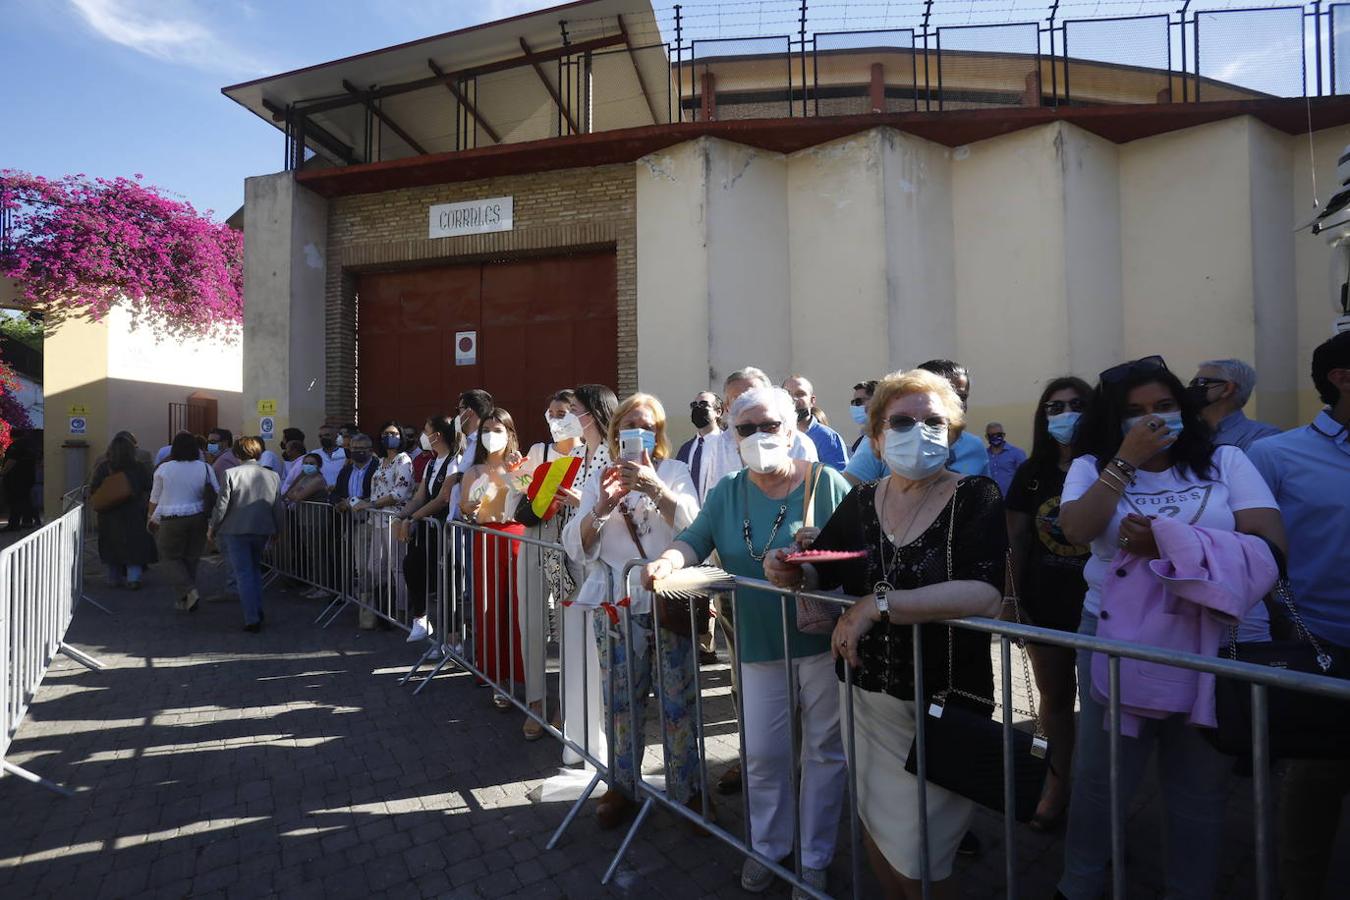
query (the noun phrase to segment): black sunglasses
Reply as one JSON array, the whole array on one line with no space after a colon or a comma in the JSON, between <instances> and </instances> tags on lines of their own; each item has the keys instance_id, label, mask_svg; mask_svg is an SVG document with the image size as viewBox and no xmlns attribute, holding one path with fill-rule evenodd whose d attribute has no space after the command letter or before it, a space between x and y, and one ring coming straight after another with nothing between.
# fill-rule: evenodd
<instances>
[{"instance_id":1,"label":"black sunglasses","mask_svg":"<svg viewBox=\"0 0 1350 900\"><path fill-rule=\"evenodd\" d=\"M1231 383L1227 379L1211 378L1202 376L1198 376L1189 381L1189 387L1194 388L1208 388L1212 386Z\"/></svg>"},{"instance_id":2,"label":"black sunglasses","mask_svg":"<svg viewBox=\"0 0 1350 900\"><path fill-rule=\"evenodd\" d=\"M855 407L860 406L865 406L868 401L868 398L855 398L850 401L850 405Z\"/></svg>"},{"instance_id":3,"label":"black sunglasses","mask_svg":"<svg viewBox=\"0 0 1350 900\"><path fill-rule=\"evenodd\" d=\"M1135 375L1163 371L1169 371L1166 362L1160 355L1152 355L1115 366L1101 372L1099 378L1102 383L1117 384Z\"/></svg>"},{"instance_id":4,"label":"black sunglasses","mask_svg":"<svg viewBox=\"0 0 1350 900\"><path fill-rule=\"evenodd\" d=\"M992 438L1006 438L1006 434L1003 432L996 432L991 434L987 435L987 437Z\"/></svg>"},{"instance_id":5,"label":"black sunglasses","mask_svg":"<svg viewBox=\"0 0 1350 900\"><path fill-rule=\"evenodd\" d=\"M749 437L758 431L759 432L770 434L777 434L780 430L783 422L771 420L759 423L746 423L738 424L734 427L738 435L743 438Z\"/></svg>"},{"instance_id":6,"label":"black sunglasses","mask_svg":"<svg viewBox=\"0 0 1350 900\"><path fill-rule=\"evenodd\" d=\"M947 429L949 424L947 418L940 416L930 416L922 420L906 415L893 415L887 421L887 425L890 430L903 433L908 431L918 424L922 424L934 428Z\"/></svg>"},{"instance_id":7,"label":"black sunglasses","mask_svg":"<svg viewBox=\"0 0 1350 900\"><path fill-rule=\"evenodd\" d=\"M1061 414L1067 410L1078 412L1082 412L1084 408L1084 402L1079 397L1068 401L1057 400L1053 401L1048 401L1043 404L1043 408L1048 415L1052 416Z\"/></svg>"},{"instance_id":8,"label":"black sunglasses","mask_svg":"<svg viewBox=\"0 0 1350 900\"><path fill-rule=\"evenodd\" d=\"M690 402L690 409L707 408L712 408L713 404L709 401L705 400L696 400Z\"/></svg>"}]
</instances>

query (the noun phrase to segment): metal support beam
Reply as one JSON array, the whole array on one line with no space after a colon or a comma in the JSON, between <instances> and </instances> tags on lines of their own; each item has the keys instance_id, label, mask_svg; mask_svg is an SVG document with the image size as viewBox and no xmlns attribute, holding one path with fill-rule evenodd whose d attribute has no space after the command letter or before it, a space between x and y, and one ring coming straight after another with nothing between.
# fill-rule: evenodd
<instances>
[{"instance_id":1,"label":"metal support beam","mask_svg":"<svg viewBox=\"0 0 1350 900\"><path fill-rule=\"evenodd\" d=\"M350 165L358 162L355 152L350 146L343 142L312 120L307 120L305 132L306 137L328 150L335 155L343 162ZM276 121L284 121L286 117L286 110L265 98L262 102L263 107L268 110Z\"/></svg>"},{"instance_id":2,"label":"metal support beam","mask_svg":"<svg viewBox=\"0 0 1350 900\"><path fill-rule=\"evenodd\" d=\"M635 54L635 50L623 19L621 15L616 17L621 34L630 59L633 64L638 83L643 96L647 103L654 124L660 124L661 120L658 114L657 107L647 85Z\"/></svg>"},{"instance_id":3,"label":"metal support beam","mask_svg":"<svg viewBox=\"0 0 1350 900\"><path fill-rule=\"evenodd\" d=\"M875 61L871 65L870 72L869 95L872 114L886 112L884 69L883 64Z\"/></svg>"},{"instance_id":4,"label":"metal support beam","mask_svg":"<svg viewBox=\"0 0 1350 900\"><path fill-rule=\"evenodd\" d=\"M361 98L361 101L371 113L420 155L428 155L428 151L389 116L380 109L373 100L363 97L362 92L345 79L341 82L343 87L349 94Z\"/></svg>"},{"instance_id":5,"label":"metal support beam","mask_svg":"<svg viewBox=\"0 0 1350 900\"><path fill-rule=\"evenodd\" d=\"M453 81L444 80L445 86L461 106L488 135L494 143L502 143L499 133L492 126L479 112L473 104L456 85ZM428 68L440 78L446 79L447 75L433 60L427 59Z\"/></svg>"},{"instance_id":6,"label":"metal support beam","mask_svg":"<svg viewBox=\"0 0 1350 900\"><path fill-rule=\"evenodd\" d=\"M533 52L524 38L519 37L519 44L524 53L523 60L532 66L539 79L568 123L571 135L581 133L571 112L565 104L557 89L548 78L540 63L547 60L543 55L538 55ZM564 51L564 55L569 48L559 48Z\"/></svg>"},{"instance_id":7,"label":"metal support beam","mask_svg":"<svg viewBox=\"0 0 1350 900\"><path fill-rule=\"evenodd\" d=\"M467 79L520 67L529 63L540 63L557 59L570 55L621 45L624 41L620 34L576 42L567 47L562 46L532 52L526 56L514 57L463 69L447 72L444 77L436 76L400 83L385 85L363 92L360 98L375 100L436 86L442 83L452 83L461 79ZM349 96L334 98L317 99L314 103L301 106L304 112L311 114L348 106L357 101Z\"/></svg>"},{"instance_id":8,"label":"metal support beam","mask_svg":"<svg viewBox=\"0 0 1350 900\"><path fill-rule=\"evenodd\" d=\"M716 121L716 81L714 73L706 71L701 74L700 83L700 98L702 121Z\"/></svg>"}]
</instances>

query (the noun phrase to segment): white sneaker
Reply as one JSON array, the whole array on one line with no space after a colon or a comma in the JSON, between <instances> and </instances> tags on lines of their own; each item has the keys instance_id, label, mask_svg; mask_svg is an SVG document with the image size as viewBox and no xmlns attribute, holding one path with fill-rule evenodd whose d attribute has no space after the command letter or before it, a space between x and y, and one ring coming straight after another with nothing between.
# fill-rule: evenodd
<instances>
[{"instance_id":1,"label":"white sneaker","mask_svg":"<svg viewBox=\"0 0 1350 900\"><path fill-rule=\"evenodd\" d=\"M769 868L752 858L747 858L743 866L741 876L741 886L743 890L752 893L761 893L768 889L775 879L775 875Z\"/></svg>"},{"instance_id":2,"label":"white sneaker","mask_svg":"<svg viewBox=\"0 0 1350 900\"><path fill-rule=\"evenodd\" d=\"M825 893L827 884L827 874L825 870L803 866L801 879L821 893ZM792 894L793 900L811 900L810 896L799 888L795 886Z\"/></svg>"},{"instance_id":3,"label":"white sneaker","mask_svg":"<svg viewBox=\"0 0 1350 900\"><path fill-rule=\"evenodd\" d=\"M425 616L413 620L413 626L407 639L407 642L416 642L430 637L434 630L427 617Z\"/></svg>"}]
</instances>

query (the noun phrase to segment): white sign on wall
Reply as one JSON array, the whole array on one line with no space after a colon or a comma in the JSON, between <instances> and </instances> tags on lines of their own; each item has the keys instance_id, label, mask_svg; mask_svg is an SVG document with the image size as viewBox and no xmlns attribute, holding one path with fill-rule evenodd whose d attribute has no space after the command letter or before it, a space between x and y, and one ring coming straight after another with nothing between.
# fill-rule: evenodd
<instances>
[{"instance_id":1,"label":"white sign on wall","mask_svg":"<svg viewBox=\"0 0 1350 900\"><path fill-rule=\"evenodd\" d=\"M275 419L271 416L264 416L260 418L259 437L264 440L270 440L274 438L275 428Z\"/></svg>"},{"instance_id":2,"label":"white sign on wall","mask_svg":"<svg viewBox=\"0 0 1350 900\"><path fill-rule=\"evenodd\" d=\"M477 331L456 332L455 341L455 366L468 366L475 365L477 361Z\"/></svg>"},{"instance_id":3,"label":"white sign on wall","mask_svg":"<svg viewBox=\"0 0 1350 900\"><path fill-rule=\"evenodd\" d=\"M432 205L429 211L429 239L513 230L513 197L508 196L466 202Z\"/></svg>"}]
</instances>

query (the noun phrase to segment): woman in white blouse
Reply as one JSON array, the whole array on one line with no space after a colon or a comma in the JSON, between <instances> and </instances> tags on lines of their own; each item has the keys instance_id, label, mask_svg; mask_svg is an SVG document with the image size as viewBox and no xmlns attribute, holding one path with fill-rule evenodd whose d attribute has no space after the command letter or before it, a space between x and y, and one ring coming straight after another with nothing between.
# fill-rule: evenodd
<instances>
[{"instance_id":1,"label":"woman in white blouse","mask_svg":"<svg viewBox=\"0 0 1350 900\"><path fill-rule=\"evenodd\" d=\"M395 593L401 585L393 573L399 570L393 562L391 516L382 514L369 514L364 520L369 535L368 552L363 570L369 578L363 592L366 605L360 606L359 627L365 630L373 629L378 623L388 628L388 619L380 617L375 610L387 617L393 617ZM405 450L404 429L395 421L388 421L379 430L378 467L371 480L370 499L354 501L350 508L354 511L401 508L411 497L415 488L412 462Z\"/></svg>"},{"instance_id":2,"label":"woman in white blouse","mask_svg":"<svg viewBox=\"0 0 1350 900\"><path fill-rule=\"evenodd\" d=\"M640 585L637 572L630 572L627 584L622 577L624 565L633 558L650 556L664 548L698 516L697 496L686 465L670 456L664 408L656 397L639 393L628 398L617 407L608 432L609 453L617 463L586 483L579 508L562 535L569 554L605 568L609 590L601 602L607 611L593 615L594 631L607 683L602 695L611 724L614 785L599 801L596 818L601 828L615 828L632 811L636 777L640 776L647 694L658 681L654 668L659 665L668 797L699 813L705 808L698 789L699 758L693 723L696 653L692 639L664 631L659 654L652 651L653 614L651 594ZM618 605L627 597L629 605L626 618Z\"/></svg>"},{"instance_id":3,"label":"woman in white blouse","mask_svg":"<svg viewBox=\"0 0 1350 900\"><path fill-rule=\"evenodd\" d=\"M591 618L603 592L603 578L597 566L587 564L583 556L575 555L568 548L568 560L579 588L563 602L561 636L564 736L599 760L604 758L604 736L600 724L600 675L599 660L593 639ZM586 485L610 467L610 453L606 442L611 420L619 401L609 386L587 383L576 386L569 408L582 425L583 465L571 489L558 490L559 501L575 513ZM566 744L563 749L563 763L570 766L582 762L582 757ZM597 577L588 584L588 576L595 570Z\"/></svg>"},{"instance_id":4,"label":"woman in white blouse","mask_svg":"<svg viewBox=\"0 0 1350 900\"><path fill-rule=\"evenodd\" d=\"M545 714L546 685L545 676L547 625L550 613L572 594L579 580L580 566L574 572L563 554L525 542L518 558L517 584L523 585L517 610L526 668L525 693L529 708L542 718ZM534 444L528 451L522 473L531 478L541 466L560 459L575 458L584 462L587 452L582 423L571 408L576 393L568 389L557 392L550 399L544 415L552 440ZM521 494L516 503L516 520L526 525L525 535L539 541L559 543L563 529L570 518L580 495L569 489L570 506L560 495L551 512L541 519L527 496ZM529 742L544 736L544 729L536 720L527 717L523 726L523 736ZM578 486L583 482L580 470L572 483ZM555 716L555 728L560 720Z\"/></svg>"},{"instance_id":5,"label":"woman in white blouse","mask_svg":"<svg viewBox=\"0 0 1350 900\"><path fill-rule=\"evenodd\" d=\"M155 535L160 560L168 564L169 572L181 571L185 577L179 583L183 590L175 605L179 610L194 611L198 604L197 573L199 560L205 548L209 506L219 491L219 484L211 467L201 460L196 438L186 432L179 432L173 439L168 459L156 469L147 514L147 528Z\"/></svg>"}]
</instances>

